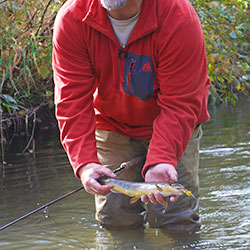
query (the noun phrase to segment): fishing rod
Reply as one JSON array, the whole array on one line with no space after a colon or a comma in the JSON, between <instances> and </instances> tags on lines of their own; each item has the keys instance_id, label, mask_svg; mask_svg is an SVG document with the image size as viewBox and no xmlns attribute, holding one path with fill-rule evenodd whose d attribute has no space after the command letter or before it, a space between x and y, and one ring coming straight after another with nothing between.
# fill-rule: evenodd
<instances>
[{"instance_id":1,"label":"fishing rod","mask_svg":"<svg viewBox=\"0 0 250 250\"><path fill-rule=\"evenodd\" d=\"M48 207L53 204L73 194L84 188L85 187L81 186L74 190L54 200L34 210L24 215L9 223L5 225L0 228L0 231L20 221L37 212Z\"/></svg>"},{"instance_id":2,"label":"fishing rod","mask_svg":"<svg viewBox=\"0 0 250 250\"><path fill-rule=\"evenodd\" d=\"M46 209L51 205L65 198L70 196L75 193L85 188L82 186L81 186L66 194L54 200L49 202L42 206L26 214L7 224L1 227L0 230L1 231L22 220L26 218L43 209ZM137 164L142 162L145 157L145 155L141 155L127 162L123 162L117 169L113 170L113 173L117 173L125 169L125 168L129 168Z\"/></svg>"}]
</instances>

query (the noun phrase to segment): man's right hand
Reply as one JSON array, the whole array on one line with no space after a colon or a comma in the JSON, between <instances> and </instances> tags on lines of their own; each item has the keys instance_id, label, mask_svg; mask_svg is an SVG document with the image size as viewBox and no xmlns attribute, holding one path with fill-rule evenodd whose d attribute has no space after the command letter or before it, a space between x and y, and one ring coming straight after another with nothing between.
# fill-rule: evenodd
<instances>
[{"instance_id":1,"label":"man's right hand","mask_svg":"<svg viewBox=\"0 0 250 250\"><path fill-rule=\"evenodd\" d=\"M111 178L115 178L117 176L110 169L102 166L102 165L95 163L90 163L85 165L79 170L79 175L82 183L85 189L88 193L101 195L105 195L109 193L111 188L112 188L112 185L101 185L98 181L99 177L106 176Z\"/></svg>"}]
</instances>

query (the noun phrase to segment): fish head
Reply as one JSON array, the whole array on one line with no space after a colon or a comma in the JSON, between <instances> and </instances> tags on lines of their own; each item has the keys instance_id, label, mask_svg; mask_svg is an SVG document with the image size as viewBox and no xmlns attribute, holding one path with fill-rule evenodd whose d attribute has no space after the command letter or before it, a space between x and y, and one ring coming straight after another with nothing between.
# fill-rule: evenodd
<instances>
[{"instance_id":1,"label":"fish head","mask_svg":"<svg viewBox=\"0 0 250 250\"><path fill-rule=\"evenodd\" d=\"M171 184L165 183L161 183L156 185L157 189L163 196L168 197L166 196L178 195L178 196L183 194L182 189L184 189L184 187L182 185L178 184Z\"/></svg>"},{"instance_id":2,"label":"fish head","mask_svg":"<svg viewBox=\"0 0 250 250\"><path fill-rule=\"evenodd\" d=\"M184 186L178 183L171 183L170 186L178 190L185 189Z\"/></svg>"},{"instance_id":3,"label":"fish head","mask_svg":"<svg viewBox=\"0 0 250 250\"><path fill-rule=\"evenodd\" d=\"M183 185L176 183L172 183L170 184L166 184L156 185L158 190L162 195L166 197L166 196L170 196L174 195L179 196L185 194L188 196L192 195L191 191L185 189Z\"/></svg>"},{"instance_id":4,"label":"fish head","mask_svg":"<svg viewBox=\"0 0 250 250\"><path fill-rule=\"evenodd\" d=\"M183 190L185 190L184 186L180 184L176 183L171 183L173 184L170 184L171 189L171 193L173 193L170 195L181 195L183 194Z\"/></svg>"},{"instance_id":5,"label":"fish head","mask_svg":"<svg viewBox=\"0 0 250 250\"><path fill-rule=\"evenodd\" d=\"M184 186L180 184L174 183L176 184L171 184L171 186L175 188L177 191L183 193L181 194L186 194L188 196L193 196L191 197L195 198L191 191L188 190L184 188Z\"/></svg>"}]
</instances>

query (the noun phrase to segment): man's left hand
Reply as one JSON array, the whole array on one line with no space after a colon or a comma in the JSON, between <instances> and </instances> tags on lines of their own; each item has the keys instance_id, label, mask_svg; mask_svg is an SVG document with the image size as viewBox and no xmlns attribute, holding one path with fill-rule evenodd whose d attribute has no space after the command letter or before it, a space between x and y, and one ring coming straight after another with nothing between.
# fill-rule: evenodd
<instances>
[{"instance_id":1,"label":"man's left hand","mask_svg":"<svg viewBox=\"0 0 250 250\"><path fill-rule=\"evenodd\" d=\"M176 170L174 166L170 164L162 163L156 165L149 168L145 175L145 182L168 182L170 183L177 182L177 179L178 175ZM163 205L165 204L164 197L158 192L156 193L150 193L148 196L144 195L141 196L141 200L144 202L148 202L149 201L153 203L153 204L157 204L159 203ZM172 202L176 201L178 197L176 196L170 196L170 201Z\"/></svg>"}]
</instances>

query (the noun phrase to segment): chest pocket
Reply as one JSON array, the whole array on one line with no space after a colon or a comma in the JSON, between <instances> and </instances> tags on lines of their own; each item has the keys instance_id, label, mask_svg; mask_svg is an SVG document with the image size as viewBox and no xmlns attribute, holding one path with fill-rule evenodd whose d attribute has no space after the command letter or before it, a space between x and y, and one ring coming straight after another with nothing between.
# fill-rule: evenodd
<instances>
[{"instance_id":1,"label":"chest pocket","mask_svg":"<svg viewBox=\"0 0 250 250\"><path fill-rule=\"evenodd\" d=\"M127 94L131 94L143 101L145 101L149 100L153 93L154 87L155 75L152 60L150 56L131 54L133 53L128 53L128 55L125 60L124 72L123 83L123 89Z\"/></svg>"}]
</instances>

